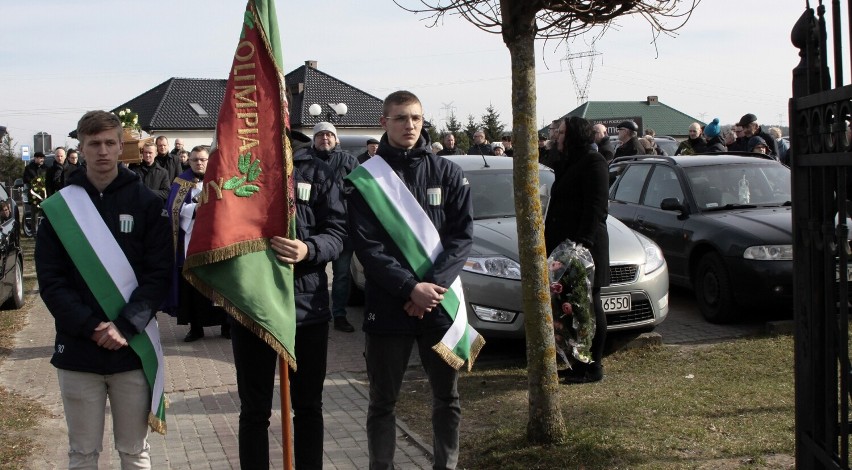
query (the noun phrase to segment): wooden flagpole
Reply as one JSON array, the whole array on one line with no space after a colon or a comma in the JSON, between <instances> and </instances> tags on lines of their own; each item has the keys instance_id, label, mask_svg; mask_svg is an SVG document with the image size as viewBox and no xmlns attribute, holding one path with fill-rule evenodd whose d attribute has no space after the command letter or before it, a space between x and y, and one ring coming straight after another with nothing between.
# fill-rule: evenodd
<instances>
[{"instance_id":1,"label":"wooden flagpole","mask_svg":"<svg viewBox=\"0 0 852 470\"><path fill-rule=\"evenodd\" d=\"M293 454L291 434L291 415L289 385L289 366L283 358L279 356L280 395L281 405L282 433L283 459L283 466L284 470L292 470Z\"/></svg>"}]
</instances>

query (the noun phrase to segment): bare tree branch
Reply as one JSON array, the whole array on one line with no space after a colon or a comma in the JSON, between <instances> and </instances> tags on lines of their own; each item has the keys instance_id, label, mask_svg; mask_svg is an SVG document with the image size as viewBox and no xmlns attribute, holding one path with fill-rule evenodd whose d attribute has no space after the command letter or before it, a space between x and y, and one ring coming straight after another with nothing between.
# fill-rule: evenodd
<instances>
[{"instance_id":1,"label":"bare tree branch","mask_svg":"<svg viewBox=\"0 0 852 470\"><path fill-rule=\"evenodd\" d=\"M458 16L484 31L494 34L502 34L506 25L512 23L516 14L527 12L535 12L535 39L566 39L600 27L606 29L613 20L628 15L638 15L647 21L654 32L652 42L661 34L671 35L688 21L692 12L701 0L531 0L520 6L524 11L512 12L503 19L499 0L393 0L401 9L414 13L427 15L425 19L430 27L436 26L445 15ZM668 20L674 20L673 24L669 25Z\"/></svg>"}]
</instances>

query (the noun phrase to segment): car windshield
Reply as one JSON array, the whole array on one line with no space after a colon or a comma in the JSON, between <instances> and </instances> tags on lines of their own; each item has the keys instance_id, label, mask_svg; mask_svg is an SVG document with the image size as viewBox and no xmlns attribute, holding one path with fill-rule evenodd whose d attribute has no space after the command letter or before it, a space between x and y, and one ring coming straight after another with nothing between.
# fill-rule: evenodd
<instances>
[{"instance_id":1,"label":"car windshield","mask_svg":"<svg viewBox=\"0 0 852 470\"><path fill-rule=\"evenodd\" d=\"M513 192L513 174L511 169L505 170L491 170L466 172L465 175L469 182L472 196L474 215L474 219L479 219L515 217L515 212ZM549 169L539 171L539 195L542 204L542 208L546 208L549 201L550 188L554 179L553 172Z\"/></svg>"},{"instance_id":2,"label":"car windshield","mask_svg":"<svg viewBox=\"0 0 852 470\"><path fill-rule=\"evenodd\" d=\"M750 163L688 167L684 169L698 206L703 210L738 207L745 205L782 205L789 204L791 200L791 184L789 168L779 164L768 163Z\"/></svg>"}]
</instances>

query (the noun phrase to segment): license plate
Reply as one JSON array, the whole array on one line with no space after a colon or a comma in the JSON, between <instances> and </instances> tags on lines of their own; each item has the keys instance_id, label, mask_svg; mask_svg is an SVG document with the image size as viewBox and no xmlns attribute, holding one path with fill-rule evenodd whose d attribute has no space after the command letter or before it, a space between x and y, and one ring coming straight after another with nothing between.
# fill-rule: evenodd
<instances>
[{"instance_id":1,"label":"license plate","mask_svg":"<svg viewBox=\"0 0 852 470\"><path fill-rule=\"evenodd\" d=\"M613 312L631 311L631 298L630 294L622 294L624 295L602 296L601 299L603 306L604 312L608 313Z\"/></svg>"},{"instance_id":2,"label":"license plate","mask_svg":"<svg viewBox=\"0 0 852 470\"><path fill-rule=\"evenodd\" d=\"M847 281L852 282L852 265L847 265ZM841 277L840 275L840 271L839 266L837 270L836 268L836 281L840 281Z\"/></svg>"}]
</instances>

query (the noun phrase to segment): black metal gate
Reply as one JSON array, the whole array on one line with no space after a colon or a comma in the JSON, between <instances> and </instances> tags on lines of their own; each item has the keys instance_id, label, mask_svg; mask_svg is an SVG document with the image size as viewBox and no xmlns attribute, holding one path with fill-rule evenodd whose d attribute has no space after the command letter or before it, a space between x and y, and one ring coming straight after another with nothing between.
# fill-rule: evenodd
<instances>
[{"instance_id":1,"label":"black metal gate","mask_svg":"<svg viewBox=\"0 0 852 470\"><path fill-rule=\"evenodd\" d=\"M820 0L815 12L809 5L792 30L792 42L800 49L801 63L793 70L793 97L790 101L791 159L793 189L795 340L796 430L796 460L798 469L830 468L849 469L850 401L849 316L849 279L852 271L847 268L850 255L847 220L852 192L852 147L847 131L852 113L852 86L843 84L843 56L842 24L849 28L849 18L842 15L840 0L831 0L830 9ZM835 46L829 52L829 41Z\"/></svg>"}]
</instances>

